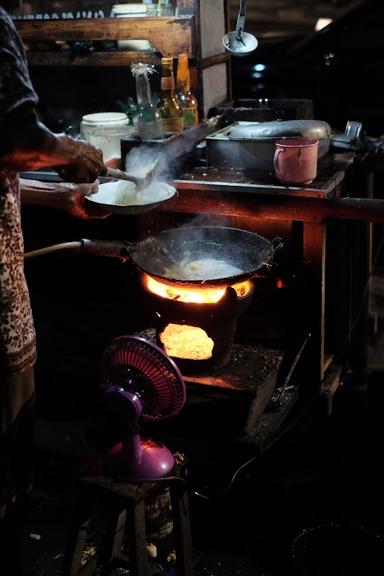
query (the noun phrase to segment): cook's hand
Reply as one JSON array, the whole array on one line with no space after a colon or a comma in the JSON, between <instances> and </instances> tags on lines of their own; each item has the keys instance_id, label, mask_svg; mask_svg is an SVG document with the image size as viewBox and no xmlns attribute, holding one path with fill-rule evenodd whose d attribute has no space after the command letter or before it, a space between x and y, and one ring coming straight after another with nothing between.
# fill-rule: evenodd
<instances>
[{"instance_id":1,"label":"cook's hand","mask_svg":"<svg viewBox=\"0 0 384 576\"><path fill-rule=\"evenodd\" d=\"M62 147L64 155L66 159L66 163L58 167L57 171L61 178L67 182L94 182L99 175L105 174L106 167L103 161L103 155L101 150L86 142L81 140L76 140L66 135L58 136Z\"/></svg>"},{"instance_id":2,"label":"cook's hand","mask_svg":"<svg viewBox=\"0 0 384 576\"><path fill-rule=\"evenodd\" d=\"M111 212L108 212L91 202L87 202L86 197L98 192L98 180L91 184L83 183L67 183L62 184L62 194L63 208L75 217L84 219L93 218L105 218L109 216Z\"/></svg>"}]
</instances>

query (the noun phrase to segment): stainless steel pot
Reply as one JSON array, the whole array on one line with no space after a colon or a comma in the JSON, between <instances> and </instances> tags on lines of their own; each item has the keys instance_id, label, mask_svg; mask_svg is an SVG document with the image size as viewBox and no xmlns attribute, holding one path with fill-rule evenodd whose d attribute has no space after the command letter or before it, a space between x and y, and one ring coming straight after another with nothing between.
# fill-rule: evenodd
<instances>
[{"instance_id":1,"label":"stainless steel pot","mask_svg":"<svg viewBox=\"0 0 384 576\"><path fill-rule=\"evenodd\" d=\"M284 138L302 138L317 139L319 143L318 158L322 157L329 151L332 130L329 124L323 121L313 120L293 120L289 121L253 122L236 122L212 134L206 138L207 148L207 160L209 166L225 169L234 168L243 170L273 172L273 159L276 140Z\"/></svg>"}]
</instances>

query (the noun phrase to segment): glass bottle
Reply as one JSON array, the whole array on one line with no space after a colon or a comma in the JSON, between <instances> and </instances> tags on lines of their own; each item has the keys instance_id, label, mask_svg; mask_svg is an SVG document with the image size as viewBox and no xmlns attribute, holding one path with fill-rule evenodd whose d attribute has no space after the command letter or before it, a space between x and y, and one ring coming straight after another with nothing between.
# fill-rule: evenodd
<instances>
[{"instance_id":1,"label":"glass bottle","mask_svg":"<svg viewBox=\"0 0 384 576\"><path fill-rule=\"evenodd\" d=\"M163 57L161 60L162 69L161 86L161 95L160 110L163 122L163 128L165 132L179 133L183 131L183 111L175 91L175 81L173 71L173 58L169 57Z\"/></svg>"},{"instance_id":2,"label":"glass bottle","mask_svg":"<svg viewBox=\"0 0 384 576\"><path fill-rule=\"evenodd\" d=\"M149 75L156 71L150 66L143 63L131 64L132 73L136 81L136 87L137 103L136 112L133 121L137 135L143 140L158 139L163 138L163 124L161 114L159 110L153 102L149 79Z\"/></svg>"},{"instance_id":3,"label":"glass bottle","mask_svg":"<svg viewBox=\"0 0 384 576\"><path fill-rule=\"evenodd\" d=\"M169 0L158 0L157 6L157 10L158 16L171 16L173 15L173 11L172 6L170 6Z\"/></svg>"},{"instance_id":4,"label":"glass bottle","mask_svg":"<svg viewBox=\"0 0 384 576\"><path fill-rule=\"evenodd\" d=\"M184 121L184 128L198 125L199 121L198 110L198 102L191 90L190 83L190 74L188 62L188 55L185 53L179 55L178 59L177 74L177 95L183 111Z\"/></svg>"}]
</instances>

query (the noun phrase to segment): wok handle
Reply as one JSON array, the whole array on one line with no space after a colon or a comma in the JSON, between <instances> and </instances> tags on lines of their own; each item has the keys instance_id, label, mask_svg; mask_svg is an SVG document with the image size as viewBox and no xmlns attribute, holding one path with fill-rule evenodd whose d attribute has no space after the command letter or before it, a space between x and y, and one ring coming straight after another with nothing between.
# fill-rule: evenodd
<instances>
[{"instance_id":1,"label":"wok handle","mask_svg":"<svg viewBox=\"0 0 384 576\"><path fill-rule=\"evenodd\" d=\"M283 239L280 237L276 237L271 240L272 248L273 246L273 251L276 252L282 248L284 244Z\"/></svg>"},{"instance_id":2,"label":"wok handle","mask_svg":"<svg viewBox=\"0 0 384 576\"><path fill-rule=\"evenodd\" d=\"M71 242L66 242L53 245L45 247L24 253L24 260L29 260L33 258L59 252L63 253L80 254L83 250L81 241L73 241Z\"/></svg>"},{"instance_id":3,"label":"wok handle","mask_svg":"<svg viewBox=\"0 0 384 576\"><path fill-rule=\"evenodd\" d=\"M81 240L53 245L29 252L24 254L24 259L27 260L37 257L59 252L67 254L89 254L97 256L113 257L125 260L130 257L130 248L136 244L122 241L118 242L117 241L99 240L81 239Z\"/></svg>"},{"instance_id":4,"label":"wok handle","mask_svg":"<svg viewBox=\"0 0 384 576\"><path fill-rule=\"evenodd\" d=\"M83 253L98 256L121 258L121 259L125 260L130 257L129 248L130 244L128 242L120 241L98 240L82 239Z\"/></svg>"}]
</instances>

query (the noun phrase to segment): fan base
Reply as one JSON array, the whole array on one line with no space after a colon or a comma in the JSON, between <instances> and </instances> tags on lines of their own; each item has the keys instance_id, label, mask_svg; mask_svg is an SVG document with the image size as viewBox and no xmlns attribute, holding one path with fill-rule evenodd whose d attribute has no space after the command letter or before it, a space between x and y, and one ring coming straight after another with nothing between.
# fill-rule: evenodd
<instances>
[{"instance_id":1,"label":"fan base","mask_svg":"<svg viewBox=\"0 0 384 576\"><path fill-rule=\"evenodd\" d=\"M133 461L131 452L127 450L122 442L117 444L107 452L105 462L107 470L112 474L131 479L146 479L163 477L170 473L175 464L174 457L168 448L161 443L148 439L140 439L140 457Z\"/></svg>"}]
</instances>

